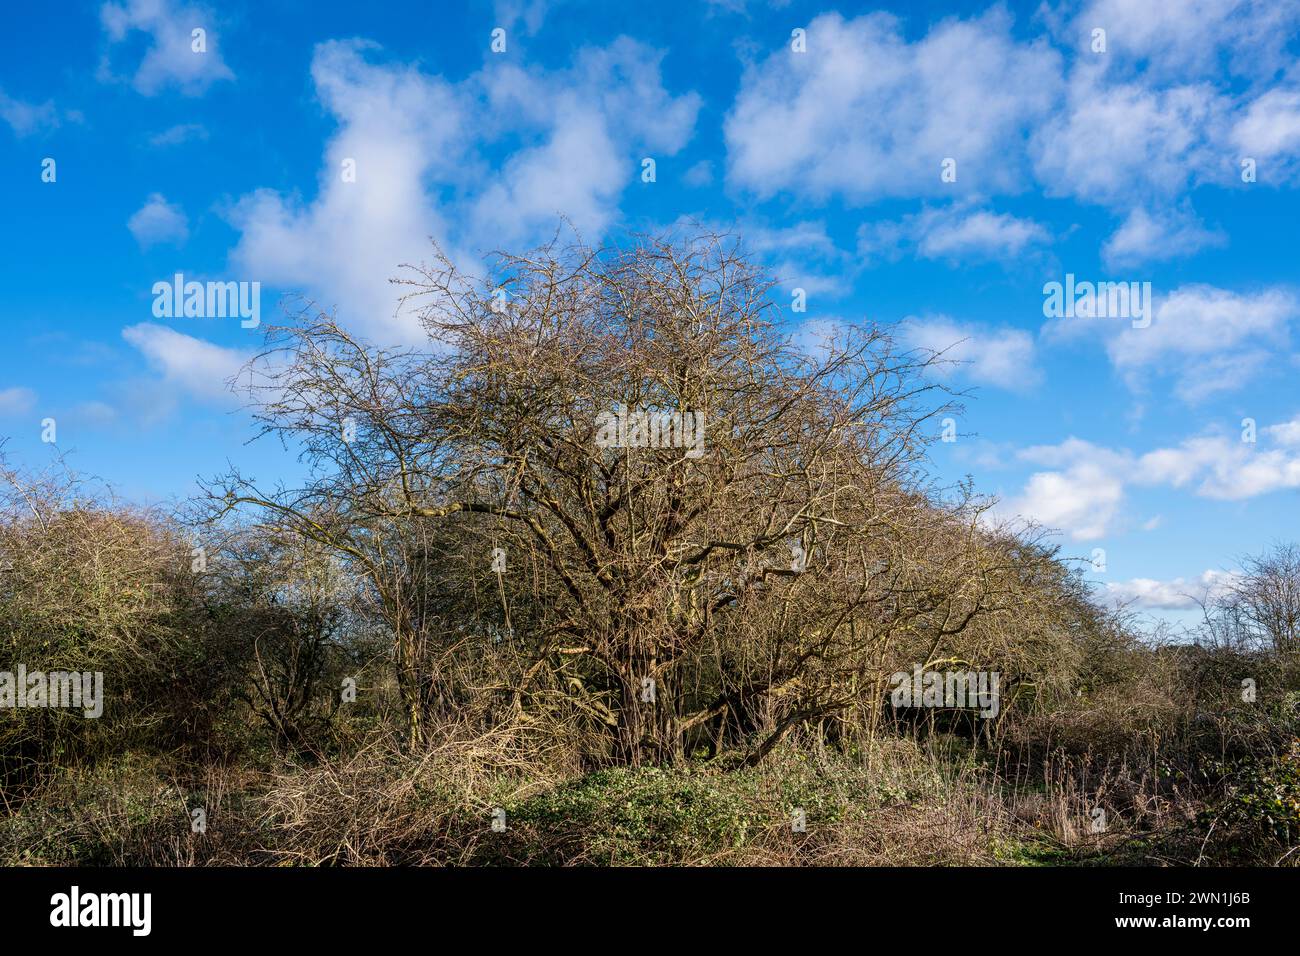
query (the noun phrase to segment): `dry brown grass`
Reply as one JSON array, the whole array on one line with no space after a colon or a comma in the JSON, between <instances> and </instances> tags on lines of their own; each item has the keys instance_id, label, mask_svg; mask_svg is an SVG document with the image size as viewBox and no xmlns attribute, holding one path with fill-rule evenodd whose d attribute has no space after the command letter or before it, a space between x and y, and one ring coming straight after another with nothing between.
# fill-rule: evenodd
<instances>
[{"instance_id":1,"label":"dry brown grass","mask_svg":"<svg viewBox=\"0 0 1300 956\"><path fill-rule=\"evenodd\" d=\"M491 832L487 824L494 806L523 799L554 786L577 769L576 757L563 743L512 724L476 732L461 724L437 728L433 743L417 756L408 755L394 736L378 737L344 760L309 769L276 774L262 799L264 821L274 838L268 857L277 864L331 865L446 865L468 861L474 854L480 831Z\"/></svg>"}]
</instances>

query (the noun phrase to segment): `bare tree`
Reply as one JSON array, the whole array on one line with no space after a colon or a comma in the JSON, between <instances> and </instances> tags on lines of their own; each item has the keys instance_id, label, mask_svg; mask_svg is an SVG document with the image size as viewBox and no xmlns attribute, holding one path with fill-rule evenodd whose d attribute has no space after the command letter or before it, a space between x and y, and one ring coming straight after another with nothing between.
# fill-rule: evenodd
<instances>
[{"instance_id":1,"label":"bare tree","mask_svg":"<svg viewBox=\"0 0 1300 956\"><path fill-rule=\"evenodd\" d=\"M499 691L516 711L561 698L608 732L611 758L628 763L672 760L707 731L716 749L744 739L750 763L762 758L794 725L848 709L877 680L892 641L920 642L928 657L1006 595L1007 550L989 546L977 503L961 489L943 495L927 486L921 464L948 399L926 375L938 356L897 351L883 329L846 324L824 340L798 343L778 327L768 281L726 237L693 234L642 239L623 247L557 249L497 258L494 282L471 282L443 259L405 281L430 340L421 350L373 350L324 315L277 331L257 400L263 427L303 453L312 477L300 488L266 491L235 473L210 487L217 513L252 505L331 550L370 580L390 626L412 746L437 695L434 663L475 635L501 634L522 663Z\"/></svg>"},{"instance_id":2,"label":"bare tree","mask_svg":"<svg viewBox=\"0 0 1300 956\"><path fill-rule=\"evenodd\" d=\"M1294 544L1277 544L1270 551L1244 559L1241 571L1211 603L1209 616L1216 634L1233 636L1237 642L1270 648L1278 654L1291 654L1300 648L1300 547Z\"/></svg>"},{"instance_id":3,"label":"bare tree","mask_svg":"<svg viewBox=\"0 0 1300 956\"><path fill-rule=\"evenodd\" d=\"M330 679L357 672L365 662L366 628L358 607L358 587L335 556L306 536L278 534L278 529L254 525L235 529L224 540L214 542L204 577L204 603L210 626L237 655L242 665L235 680L235 694L267 725L277 746L305 753L314 749L314 730L323 729L340 706L339 684Z\"/></svg>"}]
</instances>

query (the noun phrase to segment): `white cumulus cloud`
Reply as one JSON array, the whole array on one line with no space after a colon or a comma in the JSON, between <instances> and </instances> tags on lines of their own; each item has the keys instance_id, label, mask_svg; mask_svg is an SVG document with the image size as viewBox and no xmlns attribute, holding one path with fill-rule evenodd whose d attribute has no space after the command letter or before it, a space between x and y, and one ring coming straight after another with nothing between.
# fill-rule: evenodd
<instances>
[{"instance_id":1,"label":"white cumulus cloud","mask_svg":"<svg viewBox=\"0 0 1300 956\"><path fill-rule=\"evenodd\" d=\"M695 93L673 96L662 86L658 52L622 37L606 48L580 50L571 69L555 73L496 63L456 84L408 65L379 62L380 48L364 41L326 42L315 48L311 71L317 94L339 127L328 143L314 200L263 189L240 198L229 215L241 235L231 258L249 277L304 291L382 344L417 341L421 333L413 316L397 314L397 294L388 280L400 275L399 265L430 260L430 237L458 264L472 266L481 253L539 242L553 235L565 215L586 241L595 241L617 218L619 195L639 177L642 156L673 156L689 139L700 104ZM483 151L505 140L515 148L493 169Z\"/></svg>"},{"instance_id":2,"label":"white cumulus cloud","mask_svg":"<svg viewBox=\"0 0 1300 956\"><path fill-rule=\"evenodd\" d=\"M228 384L252 356L240 350L220 346L154 323L141 323L125 328L122 333L123 338L143 354L151 366L161 373L164 386L173 390L173 395L186 394L208 402L223 404L234 400Z\"/></svg>"},{"instance_id":3,"label":"white cumulus cloud","mask_svg":"<svg viewBox=\"0 0 1300 956\"><path fill-rule=\"evenodd\" d=\"M1028 130L1050 110L1060 83L1060 56L1044 42L1022 44L1012 38L1010 17L996 9L973 20L946 19L914 43L907 40L900 19L878 12L847 21L837 13L819 15L807 25L807 53L794 52L788 45L747 69L738 95L725 123L729 181L766 198L786 188L816 198L839 196L858 204L889 196L922 196L969 189L988 194L1025 188L1024 143ZM957 182L944 184L940 177L942 160L957 160Z\"/></svg>"},{"instance_id":4,"label":"white cumulus cloud","mask_svg":"<svg viewBox=\"0 0 1300 956\"><path fill-rule=\"evenodd\" d=\"M144 206L131 216L127 225L139 245L144 249L159 244L183 244L189 237L188 219L180 205L169 203L160 193L150 195Z\"/></svg>"}]
</instances>

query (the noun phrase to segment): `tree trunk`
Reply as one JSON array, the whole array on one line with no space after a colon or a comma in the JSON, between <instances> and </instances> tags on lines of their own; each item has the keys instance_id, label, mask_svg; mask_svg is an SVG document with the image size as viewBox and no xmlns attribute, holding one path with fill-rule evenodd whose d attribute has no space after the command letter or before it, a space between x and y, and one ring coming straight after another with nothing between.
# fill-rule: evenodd
<instances>
[{"instance_id":1,"label":"tree trunk","mask_svg":"<svg viewBox=\"0 0 1300 956\"><path fill-rule=\"evenodd\" d=\"M415 635L408 630L400 628L396 637L397 672L400 697L407 717L407 746L413 752L419 750L424 742L424 705L421 676L417 657Z\"/></svg>"}]
</instances>

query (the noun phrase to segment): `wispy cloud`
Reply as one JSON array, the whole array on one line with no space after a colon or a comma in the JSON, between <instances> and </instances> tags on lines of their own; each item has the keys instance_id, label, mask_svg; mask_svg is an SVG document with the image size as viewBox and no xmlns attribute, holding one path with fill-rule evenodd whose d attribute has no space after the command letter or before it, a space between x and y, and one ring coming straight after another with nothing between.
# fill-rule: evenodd
<instances>
[{"instance_id":1,"label":"wispy cloud","mask_svg":"<svg viewBox=\"0 0 1300 956\"><path fill-rule=\"evenodd\" d=\"M207 7L168 0L125 0L103 4L100 10L101 22L111 46L120 44L136 31L148 37L146 51L132 78L133 87L142 94L151 96L173 87L186 95L195 96L203 94L215 82L234 79L234 74L222 59L214 15Z\"/></svg>"},{"instance_id":2,"label":"wispy cloud","mask_svg":"<svg viewBox=\"0 0 1300 956\"><path fill-rule=\"evenodd\" d=\"M0 389L0 417L13 417L28 414L34 407L37 400L37 395L31 388L17 386Z\"/></svg>"},{"instance_id":3,"label":"wispy cloud","mask_svg":"<svg viewBox=\"0 0 1300 956\"><path fill-rule=\"evenodd\" d=\"M172 399L186 395L217 404L231 404L235 400L229 385L251 356L244 351L220 346L154 323L140 323L123 329L122 337L138 350L161 375L164 387L170 391Z\"/></svg>"},{"instance_id":4,"label":"wispy cloud","mask_svg":"<svg viewBox=\"0 0 1300 956\"><path fill-rule=\"evenodd\" d=\"M187 142L207 140L209 135L207 128L203 124L193 123L175 125L150 137L149 144L155 147L167 147L180 145Z\"/></svg>"},{"instance_id":5,"label":"wispy cloud","mask_svg":"<svg viewBox=\"0 0 1300 956\"><path fill-rule=\"evenodd\" d=\"M9 96L0 88L0 118L6 122L17 136L25 137L34 133L55 128L60 124L59 115L53 103L49 101L37 104L23 101Z\"/></svg>"},{"instance_id":6,"label":"wispy cloud","mask_svg":"<svg viewBox=\"0 0 1300 956\"><path fill-rule=\"evenodd\" d=\"M1122 268L1157 261L1182 258L1208 248L1223 247L1228 241L1224 233L1207 229L1189 208L1178 210L1164 210L1154 214L1139 206L1131 212L1117 231L1108 238L1102 248L1102 256L1108 268Z\"/></svg>"},{"instance_id":7,"label":"wispy cloud","mask_svg":"<svg viewBox=\"0 0 1300 956\"><path fill-rule=\"evenodd\" d=\"M1141 610L1193 610L1222 593L1238 579L1238 575L1232 572L1208 570L1195 579L1178 578L1163 580L1139 577L1119 582L1104 583L1104 600L1109 604Z\"/></svg>"},{"instance_id":8,"label":"wispy cloud","mask_svg":"<svg viewBox=\"0 0 1300 956\"><path fill-rule=\"evenodd\" d=\"M1031 390L1042 381L1042 372L1037 366L1035 342L1031 333L1009 327L994 327L972 323L960 323L943 315L923 318L910 317L900 324L900 336L909 346L942 355L944 362L934 370L936 375L956 374L976 383L990 384L1013 391Z\"/></svg>"},{"instance_id":9,"label":"wispy cloud","mask_svg":"<svg viewBox=\"0 0 1300 956\"><path fill-rule=\"evenodd\" d=\"M927 208L898 220L864 223L858 230L858 252L864 262L894 261L910 250L921 258L954 262L1007 261L1021 258L1033 248L1045 245L1052 240L1048 230L1036 221L977 207L968 202L960 202L941 207Z\"/></svg>"}]
</instances>

